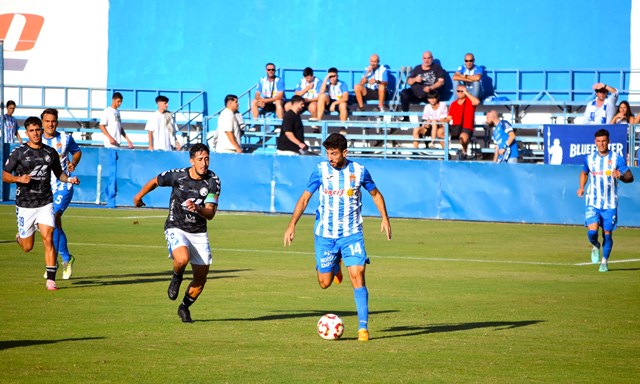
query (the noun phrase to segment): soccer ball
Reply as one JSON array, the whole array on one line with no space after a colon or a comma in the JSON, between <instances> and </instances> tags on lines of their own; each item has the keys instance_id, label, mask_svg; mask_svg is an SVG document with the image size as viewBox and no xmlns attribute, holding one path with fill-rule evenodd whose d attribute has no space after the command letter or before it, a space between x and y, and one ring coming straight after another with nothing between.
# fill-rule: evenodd
<instances>
[{"instance_id":1,"label":"soccer ball","mask_svg":"<svg viewBox=\"0 0 640 384\"><path fill-rule=\"evenodd\" d=\"M337 315L333 314L326 314L320 318L317 324L317 331L319 336L324 339L329 340L336 340L340 338L343 334L344 330L344 322Z\"/></svg>"}]
</instances>

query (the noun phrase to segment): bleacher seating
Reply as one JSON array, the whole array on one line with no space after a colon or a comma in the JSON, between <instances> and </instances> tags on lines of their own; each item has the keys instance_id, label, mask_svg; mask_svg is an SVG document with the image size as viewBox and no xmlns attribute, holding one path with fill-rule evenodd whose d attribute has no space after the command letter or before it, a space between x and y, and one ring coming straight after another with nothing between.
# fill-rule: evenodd
<instances>
[{"instance_id":1,"label":"bleacher seating","mask_svg":"<svg viewBox=\"0 0 640 384\"><path fill-rule=\"evenodd\" d=\"M39 116L45 108L56 108L59 112L59 130L78 134L73 137L80 145L103 146L102 133L98 126L103 110L111 104L111 96L115 90L123 94L123 103L120 109L122 124L137 148L145 148L148 144L147 134L144 129L147 119L152 112L156 110L155 97L161 94L170 98L170 106L174 106L172 112L179 134L191 141L201 140L202 124L204 117L208 115L206 93L202 91L129 89L82 88L78 87L46 87L5 85L4 94L6 100L15 100L17 107L14 114L21 127L28 116Z\"/></svg>"}]
</instances>

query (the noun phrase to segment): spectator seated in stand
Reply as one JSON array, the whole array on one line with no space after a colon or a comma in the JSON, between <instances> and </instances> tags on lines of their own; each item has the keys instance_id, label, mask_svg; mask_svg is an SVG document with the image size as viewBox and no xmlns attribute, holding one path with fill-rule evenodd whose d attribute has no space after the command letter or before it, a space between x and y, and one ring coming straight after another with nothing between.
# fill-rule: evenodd
<instances>
[{"instance_id":1,"label":"spectator seated in stand","mask_svg":"<svg viewBox=\"0 0 640 384\"><path fill-rule=\"evenodd\" d=\"M261 78L260 78L251 107L252 115L253 119L257 119L260 114L276 112L275 113L278 119L282 119L284 112L284 95L285 87L284 80L275 74L276 66L272 63L266 63L266 76Z\"/></svg>"},{"instance_id":2,"label":"spectator seated in stand","mask_svg":"<svg viewBox=\"0 0 640 384\"><path fill-rule=\"evenodd\" d=\"M294 94L300 96L304 99L304 105L303 109L300 113L307 109L311 115L311 118L317 118L317 107L320 91L320 80L314 76L313 68L307 67L303 71L303 77L297 85ZM285 111L291 109L291 102L287 102L285 105Z\"/></svg>"},{"instance_id":3,"label":"spectator seated in stand","mask_svg":"<svg viewBox=\"0 0 640 384\"><path fill-rule=\"evenodd\" d=\"M349 94L347 85L343 81L339 80L338 71L334 66L328 70L328 73L321 85L320 90L320 94L318 102L317 118L310 118L309 121L320 120L323 118L325 109L328 107L331 112L338 110L340 119L342 121L347 121Z\"/></svg>"},{"instance_id":4,"label":"spectator seated in stand","mask_svg":"<svg viewBox=\"0 0 640 384\"><path fill-rule=\"evenodd\" d=\"M475 65L475 59L473 53L467 53L464 58L464 65L461 65L453 75L454 86L461 85L465 86L470 94L479 99L481 99L483 95L482 78L483 80L484 71L482 67Z\"/></svg>"},{"instance_id":5,"label":"spectator seated in stand","mask_svg":"<svg viewBox=\"0 0 640 384\"><path fill-rule=\"evenodd\" d=\"M448 108L445 102L440 102L438 93L434 91L427 94L427 100L428 102L424 109L422 117L422 125L413 129L413 135L414 140L413 144L413 148L419 148L419 141L416 141L426 135L431 135L431 142L428 143L427 148L435 148L436 140L438 139L444 139L444 125L448 120Z\"/></svg>"},{"instance_id":6,"label":"spectator seated in stand","mask_svg":"<svg viewBox=\"0 0 640 384\"><path fill-rule=\"evenodd\" d=\"M384 113L385 109L384 107L387 95L387 88L389 81L388 72L385 66L380 65L380 60L378 54L373 54L370 58L369 66L365 68L365 72L360 80L360 82L354 86L354 92L360 112L364 110L364 100L378 100L378 110Z\"/></svg>"},{"instance_id":7,"label":"spectator seated in stand","mask_svg":"<svg viewBox=\"0 0 640 384\"><path fill-rule=\"evenodd\" d=\"M476 106L480 104L480 100L469 93L467 89L464 85L458 85L456 91L457 99L452 102L449 108L449 117L451 139L459 139L462 147L461 159L465 158L467 154L468 146L470 139L473 135L475 127L475 114Z\"/></svg>"},{"instance_id":8,"label":"spectator seated in stand","mask_svg":"<svg viewBox=\"0 0 640 384\"><path fill-rule=\"evenodd\" d=\"M587 105L585 110L583 124L607 124L611 122L616 112L616 104L618 96L618 91L617 89L602 83L595 83L592 87L596 94L596 98Z\"/></svg>"},{"instance_id":9,"label":"spectator seated in stand","mask_svg":"<svg viewBox=\"0 0 640 384\"><path fill-rule=\"evenodd\" d=\"M610 122L612 124L636 124L636 119L633 114L630 107L629 103L626 101L622 101L618 106L616 113Z\"/></svg>"}]
</instances>

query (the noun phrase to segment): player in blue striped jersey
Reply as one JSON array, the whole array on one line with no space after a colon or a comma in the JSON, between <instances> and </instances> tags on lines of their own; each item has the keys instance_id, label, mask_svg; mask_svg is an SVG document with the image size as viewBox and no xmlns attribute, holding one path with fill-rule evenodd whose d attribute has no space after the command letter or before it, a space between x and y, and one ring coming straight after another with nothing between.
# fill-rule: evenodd
<instances>
[{"instance_id":1,"label":"player in blue striped jersey","mask_svg":"<svg viewBox=\"0 0 640 384\"><path fill-rule=\"evenodd\" d=\"M59 153L60 162L63 172L67 173L72 176L81 158L82 154L80 148L71 135L64 132L57 132L58 122L58 110L49 108L43 111L41 115L44 130L43 139L43 143L55 149ZM75 260L73 256L69 252L66 233L64 232L61 219L63 214L68 207L73 197L73 184L66 182L62 182L52 175L51 180L51 184L53 195L53 203L55 219L55 227L53 235L53 243L63 262L63 279L69 279L72 274L72 267ZM71 154L72 159L68 160Z\"/></svg>"},{"instance_id":2,"label":"player in blue striped jersey","mask_svg":"<svg viewBox=\"0 0 640 384\"><path fill-rule=\"evenodd\" d=\"M387 239L391 240L391 228L384 198L376 186L367 169L362 165L347 159L347 140L342 134L333 133L322 143L326 150L328 160L317 164L302 195L296 205L290 222L284 236L284 245L289 246L295 237L295 227L315 192L319 190L320 196L314 229L317 278L321 288L326 289L334 282L340 283L342 279L340 265L341 259L347 268L352 283L359 323L358 332L358 340L365 341L369 340L368 325L368 292L365 282L365 268L369 262L364 245L361 210L362 202L361 188L364 187L370 194L382 217L381 230L386 233Z\"/></svg>"},{"instance_id":3,"label":"player in blue striped jersey","mask_svg":"<svg viewBox=\"0 0 640 384\"><path fill-rule=\"evenodd\" d=\"M600 259L600 251L601 245L598 240L599 227L603 227L602 258L600 262L599 272L608 272L608 261L613 245L612 232L616 229L617 219L617 208L618 204L617 185L618 180L627 183L633 182L634 178L622 155L609 150L609 132L605 129L600 129L595 134L595 142L597 151L586 156L580 176L580 184L576 194L580 197L585 196L585 225L588 229L588 239L593 246L591 254L592 263L597 264ZM589 184L585 195L585 186L588 180Z\"/></svg>"}]
</instances>

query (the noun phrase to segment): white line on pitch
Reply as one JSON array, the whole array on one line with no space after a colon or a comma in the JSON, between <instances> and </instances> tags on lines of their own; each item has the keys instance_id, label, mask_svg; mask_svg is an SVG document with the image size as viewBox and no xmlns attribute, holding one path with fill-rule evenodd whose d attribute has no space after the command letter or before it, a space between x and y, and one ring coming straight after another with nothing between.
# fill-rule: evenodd
<instances>
[{"instance_id":1,"label":"white line on pitch","mask_svg":"<svg viewBox=\"0 0 640 384\"><path fill-rule=\"evenodd\" d=\"M419 260L428 261L462 262L479 263L491 263L510 264L533 265L566 266L576 266L593 265L590 263L563 263L524 261L502 260L463 259L457 258L439 258L427 257L405 256L397 256L391 255L387 256L373 255L369 256L373 258L388 259ZM314 255L314 252L296 251L285 250L247 249L217 248L213 247L212 251L253 253L282 254L309 255ZM104 244L82 243L70 243L70 245L83 246L92 246L124 247L135 248L162 249L166 249L166 246L156 245L122 244ZM627 260L614 260L610 261L615 263L640 261L640 259L631 259Z\"/></svg>"}]
</instances>

